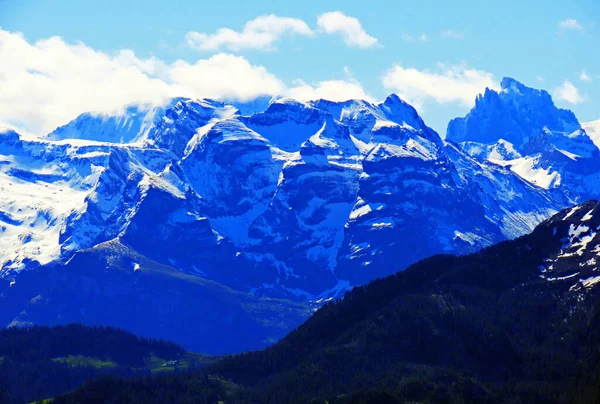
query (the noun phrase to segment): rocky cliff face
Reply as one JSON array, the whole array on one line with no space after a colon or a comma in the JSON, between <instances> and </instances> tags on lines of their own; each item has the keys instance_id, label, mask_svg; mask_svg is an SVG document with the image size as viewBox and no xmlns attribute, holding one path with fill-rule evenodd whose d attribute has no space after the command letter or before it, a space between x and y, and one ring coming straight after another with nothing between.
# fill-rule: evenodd
<instances>
[{"instance_id":1,"label":"rocky cliff face","mask_svg":"<svg viewBox=\"0 0 600 404\"><path fill-rule=\"evenodd\" d=\"M600 152L572 112L555 107L551 97L546 91L529 88L513 79L505 78L502 82L502 89L498 92L487 89L484 95L478 97L475 106L466 117L453 119L448 126L447 140L457 143L467 153L481 160L485 160L507 167L532 184L547 189L558 189L568 199L575 202L597 197L600 191Z\"/></svg>"},{"instance_id":2,"label":"rocky cliff face","mask_svg":"<svg viewBox=\"0 0 600 404\"><path fill-rule=\"evenodd\" d=\"M49 207L47 214L58 235L45 262L66 260L77 251L115 238L165 264L257 294L307 299L331 296L355 285L400 269L419 259L440 252L466 253L502 239L521 235L567 202L539 187L529 186L510 170L502 169L469 149L445 144L408 103L393 94L380 104L361 101L304 103L289 99L272 100L265 110L242 116L243 105L233 106L210 100L175 99L160 108L129 107L120 117L95 117L87 113L49 136L61 141L22 140L13 132L3 134L6 175L18 172L24 185L43 191L51 177L37 181L22 179L46 171L68 194L51 193L71 203L62 214ZM509 99L520 96L519 103L533 107L536 125L549 115L549 125L577 125L565 111L552 114L550 96L505 79L505 91L499 94L487 92L470 115L477 116L479 108L491 115L497 102L504 111L513 111L516 104ZM548 138L544 144L520 132L520 151L535 147L553 154L563 138ZM5 272L23 267L18 260L28 259L24 242L4 254L16 256L5 263ZM581 133L579 155L594 156Z\"/></svg>"},{"instance_id":3,"label":"rocky cliff face","mask_svg":"<svg viewBox=\"0 0 600 404\"><path fill-rule=\"evenodd\" d=\"M136 105L113 117L85 114L49 136L55 140L25 139L9 129L0 132L0 227L0 271L5 279L18 282L21 270L56 265L63 267L76 254L107 242L122 245L185 276L211 281L256 297L319 301L340 295L353 286L402 269L420 259L439 253L468 253L504 239L518 237L572 201L596 195L597 151L571 112L555 109L548 94L506 79L501 92L486 91L468 117L451 122L447 142L424 123L414 108L393 94L379 105L361 100L300 102L288 98L246 105L207 100L173 99L166 106L150 109Z\"/></svg>"}]
</instances>

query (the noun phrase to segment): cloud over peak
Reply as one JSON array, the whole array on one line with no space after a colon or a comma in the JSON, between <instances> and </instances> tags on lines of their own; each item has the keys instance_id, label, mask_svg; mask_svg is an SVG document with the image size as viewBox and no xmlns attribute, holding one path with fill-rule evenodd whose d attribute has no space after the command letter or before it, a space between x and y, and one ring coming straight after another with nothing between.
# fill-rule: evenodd
<instances>
[{"instance_id":1,"label":"cloud over peak","mask_svg":"<svg viewBox=\"0 0 600 404\"><path fill-rule=\"evenodd\" d=\"M418 106L429 100L442 104L456 102L466 106L472 106L477 95L481 93L487 88L498 89L498 83L490 72L469 68L464 65L453 66L439 65L437 71L425 70L419 70L415 68L408 68L398 64L387 71L382 79L384 87L397 93L410 102Z\"/></svg>"},{"instance_id":2,"label":"cloud over peak","mask_svg":"<svg viewBox=\"0 0 600 404\"><path fill-rule=\"evenodd\" d=\"M82 43L70 44L58 36L32 43L28 42L21 34L0 30L0 60L12 62L0 64L0 126L12 127L21 131L43 136L85 112L116 113L129 104L161 104L173 97L232 99L246 101L265 95L290 95L302 99L325 98L335 100L355 98L369 98L359 83L351 77L341 80L331 80L319 81L312 85L297 79L289 86L263 66L254 64L241 56L224 53L219 53L191 64L180 59L170 64L156 58L140 59L130 50L122 50L112 55L98 51Z\"/></svg>"}]
</instances>

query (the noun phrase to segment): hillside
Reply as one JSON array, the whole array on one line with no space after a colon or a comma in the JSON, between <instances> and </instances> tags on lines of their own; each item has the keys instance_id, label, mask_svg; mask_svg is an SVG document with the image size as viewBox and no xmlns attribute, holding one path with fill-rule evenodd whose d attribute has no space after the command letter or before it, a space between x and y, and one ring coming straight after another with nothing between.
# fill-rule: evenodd
<instances>
[{"instance_id":1,"label":"hillside","mask_svg":"<svg viewBox=\"0 0 600 404\"><path fill-rule=\"evenodd\" d=\"M138 377L153 374L201 368L217 358L187 352L180 346L168 341L140 338L122 330L108 327L89 327L78 324L71 324L63 326L50 327L12 328L0 330L0 403L24 403L49 397L68 391L91 379L103 376Z\"/></svg>"},{"instance_id":2,"label":"hillside","mask_svg":"<svg viewBox=\"0 0 600 404\"><path fill-rule=\"evenodd\" d=\"M5 290L0 296L0 322L12 326L49 325L71 323L81 323L97 326L110 324L142 336L176 341L192 351L216 354L246 351L258 347L265 347L275 342L311 314L311 305L307 303L260 297L234 290L216 282L179 271L172 266L159 263L114 240L78 252L66 263L36 271L24 271L13 283L0 279L0 290L3 285Z\"/></svg>"},{"instance_id":3,"label":"hillside","mask_svg":"<svg viewBox=\"0 0 600 404\"><path fill-rule=\"evenodd\" d=\"M208 367L204 372L170 376L150 381L104 381L92 383L55 401L59 403L80 402L105 402L110 399L131 402L153 402L153 397L161 397L172 402L211 402L217 398L226 402L380 402L472 402L541 403L596 402L600 397L600 330L600 285L596 255L600 248L600 202L589 202L560 213L539 225L531 234L487 248L477 253L460 257L445 255L431 257L412 266L405 271L354 289L343 298L320 309L305 323L277 344L265 350L227 358Z\"/></svg>"}]
</instances>

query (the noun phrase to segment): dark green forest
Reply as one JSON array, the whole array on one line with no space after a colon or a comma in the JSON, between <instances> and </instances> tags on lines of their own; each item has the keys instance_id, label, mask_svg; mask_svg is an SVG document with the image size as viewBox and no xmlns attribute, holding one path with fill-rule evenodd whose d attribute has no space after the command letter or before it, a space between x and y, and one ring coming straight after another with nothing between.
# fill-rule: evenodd
<instances>
[{"instance_id":1,"label":"dark green forest","mask_svg":"<svg viewBox=\"0 0 600 404\"><path fill-rule=\"evenodd\" d=\"M164 375L157 378L126 379L112 378L93 381L69 394L56 398L55 403L106 402L260 403L373 403L600 403L600 298L597 288L572 290L570 282L550 282L540 277L540 265L558 254L569 223L557 219L541 226L532 234L513 241L504 242L467 256L435 256L417 263L405 271L354 289L342 299L324 306L306 322L277 344L262 351L227 357L196 372ZM573 256L572 261L562 264L566 273L578 268L582 257Z\"/></svg>"},{"instance_id":2,"label":"dark green forest","mask_svg":"<svg viewBox=\"0 0 600 404\"><path fill-rule=\"evenodd\" d=\"M28 402L53 396L70 391L89 380L104 376L137 377L203 366L211 358L187 353L182 347L172 342L142 338L125 331L109 327L91 327L75 324L47 327L8 328L0 330L0 402Z\"/></svg>"}]
</instances>

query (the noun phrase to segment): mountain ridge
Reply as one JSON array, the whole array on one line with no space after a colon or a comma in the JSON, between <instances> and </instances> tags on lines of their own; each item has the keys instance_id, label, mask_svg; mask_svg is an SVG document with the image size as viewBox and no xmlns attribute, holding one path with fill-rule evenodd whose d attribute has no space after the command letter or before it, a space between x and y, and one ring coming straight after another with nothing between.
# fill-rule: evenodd
<instances>
[{"instance_id":1,"label":"mountain ridge","mask_svg":"<svg viewBox=\"0 0 600 404\"><path fill-rule=\"evenodd\" d=\"M0 135L0 187L11 190L0 197L1 253L0 275L23 289L19 278L23 268L38 271L67 267L71 256L117 239L148 259L192 277L214 282L257 298L275 298L293 302L316 302L342 295L352 287L399 270L436 253L470 253L501 240L518 237L560 209L595 192L595 186L580 188L574 181L584 171L591 185L598 172L592 162L599 152L582 129L569 134L551 132L523 141L518 152L511 144L491 145L445 141L420 118L414 108L393 94L380 103L352 100L343 102L273 99L247 107L211 100L174 99L161 108L131 107L123 111L131 117L109 118L86 114L52 134L75 137L58 140L24 138L11 131ZM548 94L507 80L505 93L485 92L495 100L503 97L509 111L516 114L511 98L530 91L527 101L542 99L542 106L530 105L538 122L546 112L572 123L569 114L556 112ZM552 178L557 186L543 186L522 173L528 169L543 179ZM90 138L103 136L102 124L111 134L110 142ZM33 297L46 293L37 285L27 292ZM535 146L536 154L523 156L524 150ZM7 324L20 316L17 306ZM485 94L478 102L485 105Z\"/></svg>"}]
</instances>

